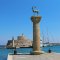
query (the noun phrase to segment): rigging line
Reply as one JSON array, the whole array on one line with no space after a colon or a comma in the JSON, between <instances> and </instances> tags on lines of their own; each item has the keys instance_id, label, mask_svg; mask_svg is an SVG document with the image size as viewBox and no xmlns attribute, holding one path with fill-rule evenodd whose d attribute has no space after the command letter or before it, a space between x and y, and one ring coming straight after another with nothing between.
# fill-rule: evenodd
<instances>
[{"instance_id":1,"label":"rigging line","mask_svg":"<svg viewBox=\"0 0 60 60\"><path fill-rule=\"evenodd\" d=\"M47 29L47 35L48 39L47 37L48 41L50 41L49 38L49 36L53 38L52 39L54 42L54 38L50 31L49 32L48 34L48 29L47 24L45 19L44 23L44 27L45 25Z\"/></svg>"},{"instance_id":2,"label":"rigging line","mask_svg":"<svg viewBox=\"0 0 60 60\"><path fill-rule=\"evenodd\" d=\"M42 40L44 44L44 33L42 31Z\"/></svg>"},{"instance_id":3,"label":"rigging line","mask_svg":"<svg viewBox=\"0 0 60 60\"><path fill-rule=\"evenodd\" d=\"M47 35L46 39L48 42L49 44L49 37L48 28L46 24L47 24L45 19L44 24L45 28L46 26L46 32L47 30L46 35L47 33L46 37Z\"/></svg>"}]
</instances>

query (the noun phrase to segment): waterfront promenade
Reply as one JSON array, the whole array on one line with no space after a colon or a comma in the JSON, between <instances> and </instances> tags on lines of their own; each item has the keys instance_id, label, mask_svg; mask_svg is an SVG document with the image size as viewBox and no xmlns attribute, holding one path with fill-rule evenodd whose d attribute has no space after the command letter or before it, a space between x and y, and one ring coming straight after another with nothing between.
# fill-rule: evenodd
<instances>
[{"instance_id":1,"label":"waterfront promenade","mask_svg":"<svg viewBox=\"0 0 60 60\"><path fill-rule=\"evenodd\" d=\"M7 60L60 60L60 53L43 53L45 54L37 55L8 55L8 56Z\"/></svg>"}]
</instances>

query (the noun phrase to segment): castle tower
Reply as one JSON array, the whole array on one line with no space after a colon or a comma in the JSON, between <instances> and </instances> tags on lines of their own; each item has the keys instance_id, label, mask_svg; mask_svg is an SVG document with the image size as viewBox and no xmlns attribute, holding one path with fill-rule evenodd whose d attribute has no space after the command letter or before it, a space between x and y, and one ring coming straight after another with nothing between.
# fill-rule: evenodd
<instances>
[{"instance_id":1,"label":"castle tower","mask_svg":"<svg viewBox=\"0 0 60 60\"><path fill-rule=\"evenodd\" d=\"M13 40L12 44L14 48L15 47L14 44L14 37L12 37L12 42Z\"/></svg>"},{"instance_id":2,"label":"castle tower","mask_svg":"<svg viewBox=\"0 0 60 60\"><path fill-rule=\"evenodd\" d=\"M36 10L35 11L32 7L34 14L37 14L33 16L32 15L31 19L33 23L33 50L32 54L37 55L41 54L40 43L40 30L39 23L41 19L41 16L38 16L38 12L40 11ZM34 8L35 8L35 7L34 6Z\"/></svg>"}]
</instances>

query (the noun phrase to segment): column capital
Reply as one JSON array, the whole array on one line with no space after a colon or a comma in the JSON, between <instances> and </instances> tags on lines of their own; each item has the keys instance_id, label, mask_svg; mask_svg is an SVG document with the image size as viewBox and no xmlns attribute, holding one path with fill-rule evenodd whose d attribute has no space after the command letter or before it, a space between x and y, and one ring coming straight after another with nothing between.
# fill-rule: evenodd
<instances>
[{"instance_id":1,"label":"column capital","mask_svg":"<svg viewBox=\"0 0 60 60\"><path fill-rule=\"evenodd\" d=\"M32 16L31 19L33 23L39 23L41 19L41 16Z\"/></svg>"}]
</instances>

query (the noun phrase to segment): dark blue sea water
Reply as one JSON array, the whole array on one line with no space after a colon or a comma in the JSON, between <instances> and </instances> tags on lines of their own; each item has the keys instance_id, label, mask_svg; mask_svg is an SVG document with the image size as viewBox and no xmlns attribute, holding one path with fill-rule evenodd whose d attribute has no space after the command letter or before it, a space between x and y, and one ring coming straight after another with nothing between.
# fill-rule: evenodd
<instances>
[{"instance_id":1,"label":"dark blue sea water","mask_svg":"<svg viewBox=\"0 0 60 60\"><path fill-rule=\"evenodd\" d=\"M8 53L13 53L14 50L12 49L0 49L0 60L7 60ZM60 53L60 46L46 46L48 47L43 47L40 49L46 52L48 52L49 49L51 49L53 53L54 52ZM32 50L32 48L18 48L20 49L16 49L18 53L25 53L23 54L27 53L30 53Z\"/></svg>"}]
</instances>

